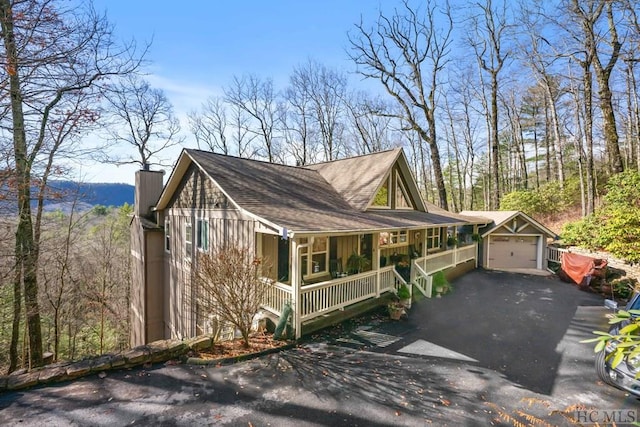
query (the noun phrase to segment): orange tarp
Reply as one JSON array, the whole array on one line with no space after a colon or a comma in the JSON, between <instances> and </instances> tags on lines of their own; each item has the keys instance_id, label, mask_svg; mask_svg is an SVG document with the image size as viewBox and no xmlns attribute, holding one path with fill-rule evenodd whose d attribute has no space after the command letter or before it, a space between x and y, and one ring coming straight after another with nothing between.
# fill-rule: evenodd
<instances>
[{"instance_id":1,"label":"orange tarp","mask_svg":"<svg viewBox=\"0 0 640 427\"><path fill-rule=\"evenodd\" d=\"M561 268L565 275L578 285L588 286L591 277L599 274L597 270L605 268L607 264L606 260L596 259L586 256L578 254L565 252L562 256ZM586 283L583 283L586 277Z\"/></svg>"}]
</instances>

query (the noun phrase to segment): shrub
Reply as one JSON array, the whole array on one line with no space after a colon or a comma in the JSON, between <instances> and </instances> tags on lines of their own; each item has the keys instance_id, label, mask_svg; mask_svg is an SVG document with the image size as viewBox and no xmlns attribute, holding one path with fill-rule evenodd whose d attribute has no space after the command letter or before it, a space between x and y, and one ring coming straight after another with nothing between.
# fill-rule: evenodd
<instances>
[{"instance_id":1,"label":"shrub","mask_svg":"<svg viewBox=\"0 0 640 427\"><path fill-rule=\"evenodd\" d=\"M562 232L562 238L566 243L581 246L590 249L603 249L620 258L633 263L640 262L640 173L633 171L629 171L612 176L607 184L607 193L604 198L602 207L597 210L593 214L573 223L566 224Z\"/></svg>"},{"instance_id":2,"label":"shrub","mask_svg":"<svg viewBox=\"0 0 640 427\"><path fill-rule=\"evenodd\" d=\"M249 347L249 333L255 316L259 311L268 287L263 283L261 278L268 269L264 264L262 259L256 258L248 248L229 248L220 250L212 254L202 253L197 257L197 265L192 268L195 274L196 283L198 287L198 303L203 312L213 315L222 322L232 325L239 330L244 341L245 347Z\"/></svg>"},{"instance_id":3,"label":"shrub","mask_svg":"<svg viewBox=\"0 0 640 427\"><path fill-rule=\"evenodd\" d=\"M577 180L573 179L566 182L563 189L558 181L550 181L539 187L538 189L514 191L503 196L500 205L500 210L519 210L531 216L537 216L553 214L566 209L566 207L575 205L579 199L579 184Z\"/></svg>"},{"instance_id":4,"label":"shrub","mask_svg":"<svg viewBox=\"0 0 640 427\"><path fill-rule=\"evenodd\" d=\"M407 285L403 284L398 288L397 294L398 298L402 300L408 299L412 296Z\"/></svg>"}]
</instances>

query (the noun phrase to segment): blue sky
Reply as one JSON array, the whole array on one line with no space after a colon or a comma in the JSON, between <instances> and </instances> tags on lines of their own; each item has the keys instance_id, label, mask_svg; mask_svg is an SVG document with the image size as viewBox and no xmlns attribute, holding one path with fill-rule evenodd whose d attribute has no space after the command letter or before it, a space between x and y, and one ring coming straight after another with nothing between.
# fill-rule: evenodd
<instances>
[{"instance_id":1,"label":"blue sky","mask_svg":"<svg viewBox=\"0 0 640 427\"><path fill-rule=\"evenodd\" d=\"M225 0L189 0L180 2L159 0L93 0L97 11L106 11L118 37L127 40L133 38L141 44L152 41L151 49L148 55L147 77L153 86L163 89L173 104L180 119L188 146L191 136L187 130L186 114L199 107L208 96L222 94L222 87L229 84L234 76L249 73L273 78L277 89L284 86L292 69L310 58L349 73L354 72L354 64L347 57L347 34L361 18L368 23L374 23L382 3L386 9L393 8L400 1L336 0ZM103 166L82 172L89 181L133 182L134 167ZM361 78L353 74L350 79L356 84Z\"/></svg>"}]
</instances>

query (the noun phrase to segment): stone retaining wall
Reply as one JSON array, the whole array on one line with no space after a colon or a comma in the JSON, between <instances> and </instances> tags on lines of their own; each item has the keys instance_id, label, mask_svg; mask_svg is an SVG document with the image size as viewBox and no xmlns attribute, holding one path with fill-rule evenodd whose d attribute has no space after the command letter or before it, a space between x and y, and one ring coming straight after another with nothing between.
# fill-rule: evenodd
<instances>
[{"instance_id":1,"label":"stone retaining wall","mask_svg":"<svg viewBox=\"0 0 640 427\"><path fill-rule=\"evenodd\" d=\"M189 351L200 351L212 347L214 340L210 337L200 337L184 341L174 340L161 340L117 354L107 354L97 357L74 362L61 362L28 371L23 369L6 376L0 376L0 392L23 389L39 385L70 380L91 374L103 372L112 369L132 368L148 363L157 363L186 356Z\"/></svg>"}]
</instances>

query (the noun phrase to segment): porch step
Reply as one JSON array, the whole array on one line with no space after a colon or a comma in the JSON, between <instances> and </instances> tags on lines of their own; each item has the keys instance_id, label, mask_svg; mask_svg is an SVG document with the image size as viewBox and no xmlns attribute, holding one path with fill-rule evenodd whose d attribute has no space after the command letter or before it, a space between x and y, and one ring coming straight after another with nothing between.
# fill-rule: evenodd
<instances>
[{"instance_id":1,"label":"porch step","mask_svg":"<svg viewBox=\"0 0 640 427\"><path fill-rule=\"evenodd\" d=\"M401 338L397 336L370 331L371 326L364 326L358 328L350 334L350 337L337 339L336 342L349 345L353 345L358 348L363 346L384 348L400 340Z\"/></svg>"},{"instance_id":2,"label":"porch step","mask_svg":"<svg viewBox=\"0 0 640 427\"><path fill-rule=\"evenodd\" d=\"M302 324L302 336L306 335L324 328L338 324L347 319L363 314L380 306L388 304L394 297L394 295L388 292L377 298L373 298L360 302L356 303L344 308L344 310L338 310L313 319Z\"/></svg>"}]
</instances>

